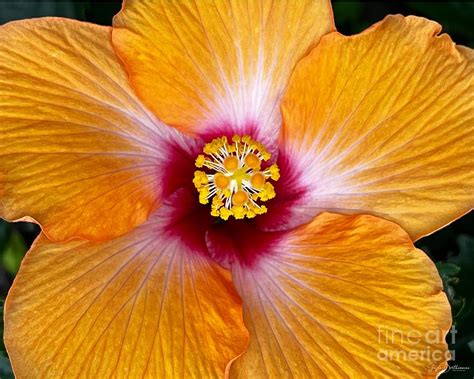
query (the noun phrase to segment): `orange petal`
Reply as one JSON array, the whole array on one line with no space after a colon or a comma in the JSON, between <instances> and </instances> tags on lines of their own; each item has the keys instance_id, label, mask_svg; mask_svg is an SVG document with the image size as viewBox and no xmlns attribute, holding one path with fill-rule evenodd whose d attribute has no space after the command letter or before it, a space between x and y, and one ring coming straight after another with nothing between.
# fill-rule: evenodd
<instances>
[{"instance_id":1,"label":"orange petal","mask_svg":"<svg viewBox=\"0 0 474 379\"><path fill-rule=\"evenodd\" d=\"M156 1L126 0L120 13L114 18L113 43L128 68L133 83L140 97L155 113L163 121L189 133L205 133L215 127L233 128L233 132L256 126L266 137L254 136L264 143L275 136L275 129L280 127L279 99L294 65L324 34L334 29L330 2L326 0L275 1L271 0L254 1L250 0L215 0L211 2L187 1L172 2L161 0Z\"/></svg>"},{"instance_id":2,"label":"orange petal","mask_svg":"<svg viewBox=\"0 0 474 379\"><path fill-rule=\"evenodd\" d=\"M451 324L450 308L435 266L422 251L415 249L408 235L396 224L371 216L348 216L323 213L310 224L288 233L270 253L261 259L255 267L233 267L234 280L244 302L244 318L250 333L250 344L247 351L231 365L231 377L361 378L376 377L405 378L434 377L446 368L449 355L444 338Z\"/></svg>"},{"instance_id":3,"label":"orange petal","mask_svg":"<svg viewBox=\"0 0 474 379\"><path fill-rule=\"evenodd\" d=\"M121 235L145 220L152 209L160 199L159 163L163 160L163 135L165 130L137 99L128 83L127 75L111 47L111 28L62 19L39 19L11 23L1 27L0 38L0 94L2 101L0 112L0 216L13 220L28 216L41 223L46 234L54 240L63 240L76 236L99 240Z\"/></svg>"},{"instance_id":4,"label":"orange petal","mask_svg":"<svg viewBox=\"0 0 474 379\"><path fill-rule=\"evenodd\" d=\"M5 314L5 342L17 378L50 378L83 376L92 378L125 377L129 378L194 377L223 377L227 363L244 351L249 336L243 324L240 300L231 282L229 274L205 256L182 249L176 241L164 236L158 222L163 218L155 214L150 220L127 235L104 243L76 241L56 245L41 236L27 255L7 299Z\"/></svg>"},{"instance_id":5,"label":"orange petal","mask_svg":"<svg viewBox=\"0 0 474 379\"><path fill-rule=\"evenodd\" d=\"M336 33L326 36L307 58L301 61L296 69L283 103L284 132L283 139L287 153L300 169L301 179L310 189L310 209L302 210L313 214L323 210L353 213L372 213L399 223L415 239L432 232L459 217L474 207L474 63L472 50L462 47L456 47L447 35L437 36L441 27L434 22L415 17L391 16L362 33L350 38Z\"/></svg>"}]
</instances>

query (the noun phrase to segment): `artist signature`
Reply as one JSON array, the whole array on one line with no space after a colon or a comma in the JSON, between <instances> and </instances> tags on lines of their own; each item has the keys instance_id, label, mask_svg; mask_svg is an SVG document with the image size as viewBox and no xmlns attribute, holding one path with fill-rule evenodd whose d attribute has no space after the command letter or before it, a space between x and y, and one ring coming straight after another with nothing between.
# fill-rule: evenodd
<instances>
[{"instance_id":1,"label":"artist signature","mask_svg":"<svg viewBox=\"0 0 474 379\"><path fill-rule=\"evenodd\" d=\"M445 373L448 372L452 371L453 372L464 372L470 370L470 367L468 366L463 366L455 364L453 365L449 365L445 372Z\"/></svg>"},{"instance_id":2,"label":"artist signature","mask_svg":"<svg viewBox=\"0 0 474 379\"><path fill-rule=\"evenodd\" d=\"M465 372L470 370L471 368L472 367L459 365L457 364L452 363L448 365L448 366L444 372L444 373L451 372ZM435 371L439 369L440 368L440 364L434 364L428 369L431 371Z\"/></svg>"}]
</instances>

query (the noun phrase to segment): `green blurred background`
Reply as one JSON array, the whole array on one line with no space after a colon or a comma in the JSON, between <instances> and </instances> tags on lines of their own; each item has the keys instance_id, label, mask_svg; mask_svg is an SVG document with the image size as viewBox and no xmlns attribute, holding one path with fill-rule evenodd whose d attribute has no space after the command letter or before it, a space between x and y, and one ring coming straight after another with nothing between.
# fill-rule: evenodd
<instances>
[{"instance_id":1,"label":"green blurred background","mask_svg":"<svg viewBox=\"0 0 474 379\"><path fill-rule=\"evenodd\" d=\"M435 262L443 279L452 307L454 321L457 331L455 344L450 343L450 348L455 350L455 360L450 371L442 375L443 379L458 378L474 378L474 211L449 226L417 242L417 246L425 251ZM394 2L334 1L333 5L337 29L344 34L356 34L388 14L400 13L406 15L412 14L422 16L439 22L456 43L474 48L474 2L444 2L406 1ZM67 17L110 26L112 17L120 9L121 1L0 1L0 24L13 20L36 17L49 16ZM0 219L0 310L3 310L3 301L18 269L23 256L39 232L39 228L35 224L23 223L10 224ZM5 349L0 342L0 379L4 379L13 377ZM457 370L455 364L460 368L469 368ZM3 324L0 328L3 334Z\"/></svg>"}]
</instances>

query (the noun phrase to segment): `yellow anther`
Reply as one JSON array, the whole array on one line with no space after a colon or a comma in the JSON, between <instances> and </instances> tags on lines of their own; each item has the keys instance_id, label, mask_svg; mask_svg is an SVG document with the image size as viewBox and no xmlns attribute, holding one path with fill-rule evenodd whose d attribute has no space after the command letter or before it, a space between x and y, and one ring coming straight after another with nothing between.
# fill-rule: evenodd
<instances>
[{"instance_id":1,"label":"yellow anther","mask_svg":"<svg viewBox=\"0 0 474 379\"><path fill-rule=\"evenodd\" d=\"M223 203L222 199L218 197L214 197L212 201L212 207L218 208L222 206L223 204Z\"/></svg>"},{"instance_id":2,"label":"yellow anther","mask_svg":"<svg viewBox=\"0 0 474 379\"><path fill-rule=\"evenodd\" d=\"M231 181L229 177L221 173L218 173L214 175L214 182L217 188L221 189L222 190L226 189L229 185Z\"/></svg>"},{"instance_id":3,"label":"yellow anther","mask_svg":"<svg viewBox=\"0 0 474 379\"><path fill-rule=\"evenodd\" d=\"M221 200L219 197L215 197L212 199L211 210L211 215L215 217L219 217L220 215L219 209L223 206L222 198Z\"/></svg>"},{"instance_id":4,"label":"yellow anther","mask_svg":"<svg viewBox=\"0 0 474 379\"><path fill-rule=\"evenodd\" d=\"M259 194L259 198L263 201L267 201L275 197L276 194L275 193L273 185L270 183L266 182L263 188Z\"/></svg>"},{"instance_id":5,"label":"yellow anther","mask_svg":"<svg viewBox=\"0 0 474 379\"><path fill-rule=\"evenodd\" d=\"M223 207L221 208L220 209L220 217L224 220L228 220L228 218L232 215L232 211L224 207Z\"/></svg>"},{"instance_id":6,"label":"yellow anther","mask_svg":"<svg viewBox=\"0 0 474 379\"><path fill-rule=\"evenodd\" d=\"M262 152L262 157L264 161L268 161L271 157L271 154L265 151L266 152Z\"/></svg>"},{"instance_id":7,"label":"yellow anther","mask_svg":"<svg viewBox=\"0 0 474 379\"><path fill-rule=\"evenodd\" d=\"M195 187L199 189L203 185L208 183L208 179L206 174L204 172L200 171L196 171L194 174L194 177L193 182L195 186Z\"/></svg>"},{"instance_id":8,"label":"yellow anther","mask_svg":"<svg viewBox=\"0 0 474 379\"><path fill-rule=\"evenodd\" d=\"M230 156L226 158L225 158L223 162L223 165L226 170L231 172L235 171L238 167L239 165L239 161L237 157L235 156Z\"/></svg>"},{"instance_id":9,"label":"yellow anther","mask_svg":"<svg viewBox=\"0 0 474 379\"><path fill-rule=\"evenodd\" d=\"M203 150L204 153L209 155L213 154L215 149L214 150L214 145L209 143L210 144L206 144Z\"/></svg>"},{"instance_id":10,"label":"yellow anther","mask_svg":"<svg viewBox=\"0 0 474 379\"><path fill-rule=\"evenodd\" d=\"M260 169L261 162L257 155L253 154L254 153L249 153L245 158L245 164L250 168L254 170L256 170Z\"/></svg>"},{"instance_id":11,"label":"yellow anther","mask_svg":"<svg viewBox=\"0 0 474 379\"><path fill-rule=\"evenodd\" d=\"M280 176L280 171L277 165L275 164L274 164L270 166L268 170L270 175L271 179L275 181L279 180Z\"/></svg>"},{"instance_id":12,"label":"yellow anther","mask_svg":"<svg viewBox=\"0 0 474 379\"><path fill-rule=\"evenodd\" d=\"M254 212L252 211L254 210L248 210L246 214L247 219L248 218L252 218L256 217L256 213Z\"/></svg>"},{"instance_id":13,"label":"yellow anther","mask_svg":"<svg viewBox=\"0 0 474 379\"><path fill-rule=\"evenodd\" d=\"M262 206L259 207L261 208L256 208L256 214L259 215L267 213L268 210L266 206L262 205Z\"/></svg>"},{"instance_id":14,"label":"yellow anther","mask_svg":"<svg viewBox=\"0 0 474 379\"><path fill-rule=\"evenodd\" d=\"M250 136L248 135L244 135L242 138L242 140L244 143L251 144L253 142Z\"/></svg>"},{"instance_id":15,"label":"yellow anther","mask_svg":"<svg viewBox=\"0 0 474 379\"><path fill-rule=\"evenodd\" d=\"M237 219L241 219L245 218L246 214L247 213L245 208L242 206L233 206L231 209L233 216Z\"/></svg>"},{"instance_id":16,"label":"yellow anther","mask_svg":"<svg viewBox=\"0 0 474 379\"><path fill-rule=\"evenodd\" d=\"M205 156L201 154L196 158L196 159L195 163L196 167L200 168L203 167L203 166L205 162Z\"/></svg>"},{"instance_id":17,"label":"yellow anther","mask_svg":"<svg viewBox=\"0 0 474 379\"><path fill-rule=\"evenodd\" d=\"M209 189L206 187L201 187L199 190L199 202L202 204L207 204L209 201L208 197L209 193Z\"/></svg>"}]
</instances>

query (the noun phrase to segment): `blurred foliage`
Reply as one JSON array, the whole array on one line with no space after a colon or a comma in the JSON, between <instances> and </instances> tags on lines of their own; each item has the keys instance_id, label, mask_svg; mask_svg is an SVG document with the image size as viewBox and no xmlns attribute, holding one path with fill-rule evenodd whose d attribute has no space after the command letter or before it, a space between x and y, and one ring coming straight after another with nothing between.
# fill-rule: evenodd
<instances>
[{"instance_id":1,"label":"blurred foliage","mask_svg":"<svg viewBox=\"0 0 474 379\"><path fill-rule=\"evenodd\" d=\"M111 25L112 17L121 9L121 1L47 1L38 0L34 1L0 1L0 24L11 21L21 19L48 16L72 18L75 19L103 25Z\"/></svg>"},{"instance_id":2,"label":"blurred foliage","mask_svg":"<svg viewBox=\"0 0 474 379\"><path fill-rule=\"evenodd\" d=\"M12 379L14 378L12 370L4 347L2 343L0 346L0 379ZM2 342L3 340L3 314L4 300L3 297L0 301L0 335Z\"/></svg>"},{"instance_id":3,"label":"blurred foliage","mask_svg":"<svg viewBox=\"0 0 474 379\"><path fill-rule=\"evenodd\" d=\"M456 338L450 348L456 352L455 363L462 366L470 367L470 371L460 372L451 372L446 374L445 378L451 377L456 378L472 378L474 371L474 295L474 237L464 234L457 236L457 242L459 249L459 254L448 257L440 272L452 306L453 318L453 322L458 331ZM453 268L447 269L448 265Z\"/></svg>"},{"instance_id":4,"label":"blurred foliage","mask_svg":"<svg viewBox=\"0 0 474 379\"><path fill-rule=\"evenodd\" d=\"M456 358L455 364L471 368L467 371L450 371L442 375L443 379L458 378L474 378L474 211L449 226L417 242L417 247L421 248L435 261L452 306L454 324L457 330L455 342L450 344L450 348L455 350ZM474 30L472 21L474 17L474 2L453 1L449 2L429 2L423 1L393 2L333 1L335 18L338 30L347 35L358 33L387 15L399 13L406 15L412 14L425 17L439 22L443 27L443 31L449 34L456 43L474 47ZM120 11L121 1L38 1L0 1L0 24L13 20L45 16L67 17L110 26L113 15ZM25 223L8 224L0 219L0 292L1 332L3 338L3 302L24 254L40 230L36 225ZM0 343L0 378L14 378L4 348Z\"/></svg>"},{"instance_id":5,"label":"blurred foliage","mask_svg":"<svg viewBox=\"0 0 474 379\"><path fill-rule=\"evenodd\" d=\"M19 268L22 258L27 247L22 236L17 229L12 229L8 237L5 241L5 245L2 250L2 254L0 264L9 274L15 275Z\"/></svg>"},{"instance_id":6,"label":"blurred foliage","mask_svg":"<svg viewBox=\"0 0 474 379\"><path fill-rule=\"evenodd\" d=\"M438 2L418 1L387 1L383 2L371 1L333 1L333 6L336 24L339 31L348 35L360 32L389 14L415 15L431 19L441 24L443 28L442 31L450 35L456 43L472 47L474 44L474 28L472 27L474 14L474 2L464 1L442 1Z\"/></svg>"}]
</instances>

